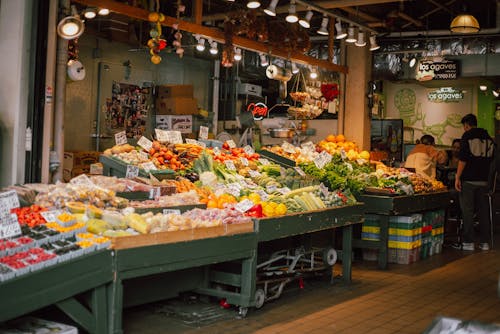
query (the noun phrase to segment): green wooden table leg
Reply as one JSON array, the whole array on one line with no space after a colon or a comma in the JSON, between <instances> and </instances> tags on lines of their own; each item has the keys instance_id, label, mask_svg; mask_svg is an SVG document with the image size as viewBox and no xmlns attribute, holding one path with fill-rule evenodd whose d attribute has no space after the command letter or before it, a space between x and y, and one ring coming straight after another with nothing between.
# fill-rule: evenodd
<instances>
[{"instance_id":1,"label":"green wooden table leg","mask_svg":"<svg viewBox=\"0 0 500 334\"><path fill-rule=\"evenodd\" d=\"M389 221L389 216L385 215L379 215L380 227L380 237L379 246L378 265L379 269L387 269L388 257L388 243Z\"/></svg>"},{"instance_id":2,"label":"green wooden table leg","mask_svg":"<svg viewBox=\"0 0 500 334\"><path fill-rule=\"evenodd\" d=\"M121 279L115 277L114 281L108 286L108 291L109 309L108 313L109 319L109 334L123 334L122 324L123 302L123 283Z\"/></svg>"},{"instance_id":3,"label":"green wooden table leg","mask_svg":"<svg viewBox=\"0 0 500 334\"><path fill-rule=\"evenodd\" d=\"M344 283L349 284L352 278L352 229L353 231L352 225L348 225L343 227L343 232L342 255L342 270L343 270L342 274Z\"/></svg>"},{"instance_id":4,"label":"green wooden table leg","mask_svg":"<svg viewBox=\"0 0 500 334\"><path fill-rule=\"evenodd\" d=\"M75 298L71 297L64 300L57 302L55 305L63 311L72 319L85 329L85 330L93 334L93 330L95 327L95 321L90 311L86 308L78 301Z\"/></svg>"},{"instance_id":5,"label":"green wooden table leg","mask_svg":"<svg viewBox=\"0 0 500 334\"><path fill-rule=\"evenodd\" d=\"M242 261L241 286L241 293L240 291L242 301L241 306L245 307L249 307L254 305L255 301L254 299L255 295L256 283L256 277L257 269L256 271L257 257L257 251L256 249L252 252L253 256Z\"/></svg>"},{"instance_id":6,"label":"green wooden table leg","mask_svg":"<svg viewBox=\"0 0 500 334\"><path fill-rule=\"evenodd\" d=\"M106 293L106 286L101 286L96 288L92 292L92 298L91 305L92 313L94 318L95 330L94 332L97 334L106 334L108 327L108 311Z\"/></svg>"}]
</instances>

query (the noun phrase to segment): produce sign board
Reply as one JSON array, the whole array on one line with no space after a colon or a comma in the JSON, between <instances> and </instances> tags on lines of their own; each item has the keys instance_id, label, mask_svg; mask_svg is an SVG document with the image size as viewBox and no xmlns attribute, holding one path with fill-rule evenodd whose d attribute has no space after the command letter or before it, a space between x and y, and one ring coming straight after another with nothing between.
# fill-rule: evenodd
<instances>
[{"instance_id":1,"label":"produce sign board","mask_svg":"<svg viewBox=\"0 0 500 334\"><path fill-rule=\"evenodd\" d=\"M292 168L296 166L296 162L295 161L282 156L274 153L268 150L260 150L258 153L263 157L267 158L273 162L285 167L290 167Z\"/></svg>"},{"instance_id":2,"label":"produce sign board","mask_svg":"<svg viewBox=\"0 0 500 334\"><path fill-rule=\"evenodd\" d=\"M13 190L1 193L0 194L0 239L20 235L21 233L20 226L18 222L17 215L11 213L11 209L18 208L20 205L18 196L16 191Z\"/></svg>"},{"instance_id":3,"label":"produce sign board","mask_svg":"<svg viewBox=\"0 0 500 334\"><path fill-rule=\"evenodd\" d=\"M231 224L219 226L203 228L198 228L179 231L163 232L130 236L111 238L111 248L116 250L123 249L127 249L140 247L189 241L238 234L254 232L254 225L252 221L248 223L238 224Z\"/></svg>"}]
</instances>

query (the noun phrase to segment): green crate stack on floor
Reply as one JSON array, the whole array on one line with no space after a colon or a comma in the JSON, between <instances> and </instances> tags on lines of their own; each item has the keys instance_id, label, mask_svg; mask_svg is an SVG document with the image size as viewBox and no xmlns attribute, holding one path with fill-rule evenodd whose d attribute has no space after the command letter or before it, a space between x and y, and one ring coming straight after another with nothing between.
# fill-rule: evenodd
<instances>
[{"instance_id":1,"label":"green crate stack on floor","mask_svg":"<svg viewBox=\"0 0 500 334\"><path fill-rule=\"evenodd\" d=\"M422 224L421 222L422 230L422 244L421 248L420 257L421 259L425 259L431 255L432 242L433 238L432 239L433 233L432 217L428 212L424 212L422 215Z\"/></svg>"},{"instance_id":2,"label":"green crate stack on floor","mask_svg":"<svg viewBox=\"0 0 500 334\"><path fill-rule=\"evenodd\" d=\"M380 227L379 218L377 215L369 214L365 214L365 220L362 226L362 240L380 241ZM378 249L363 249L363 260L368 261L376 261L378 258Z\"/></svg>"},{"instance_id":3,"label":"green crate stack on floor","mask_svg":"<svg viewBox=\"0 0 500 334\"><path fill-rule=\"evenodd\" d=\"M425 218L430 221L432 226L432 236L431 241L430 255L438 254L441 253L444 240L444 230L445 214L445 210L434 210L436 211L431 211L424 213L429 217Z\"/></svg>"},{"instance_id":4,"label":"green crate stack on floor","mask_svg":"<svg viewBox=\"0 0 500 334\"><path fill-rule=\"evenodd\" d=\"M422 214L411 214L413 215L401 216L391 216L389 219L389 263L408 264L416 262L420 259L420 251L422 243Z\"/></svg>"}]
</instances>

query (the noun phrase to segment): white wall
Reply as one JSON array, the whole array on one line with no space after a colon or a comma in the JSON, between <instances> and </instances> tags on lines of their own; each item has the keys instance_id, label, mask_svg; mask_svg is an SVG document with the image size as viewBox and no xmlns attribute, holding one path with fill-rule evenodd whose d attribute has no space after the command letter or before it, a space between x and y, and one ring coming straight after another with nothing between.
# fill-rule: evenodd
<instances>
[{"instance_id":1,"label":"white wall","mask_svg":"<svg viewBox=\"0 0 500 334\"><path fill-rule=\"evenodd\" d=\"M0 5L0 52L1 56L0 67L0 73L2 80L0 88L0 186L24 182L25 160L25 132L27 116L27 103L29 58L31 42L30 33L31 21L32 1L26 0L1 0Z\"/></svg>"}]
</instances>

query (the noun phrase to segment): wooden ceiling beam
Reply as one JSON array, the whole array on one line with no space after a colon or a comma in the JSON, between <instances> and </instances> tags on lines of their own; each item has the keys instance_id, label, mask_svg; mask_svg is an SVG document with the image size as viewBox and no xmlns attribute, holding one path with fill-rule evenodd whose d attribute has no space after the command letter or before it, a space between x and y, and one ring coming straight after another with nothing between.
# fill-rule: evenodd
<instances>
[{"instance_id":1,"label":"wooden ceiling beam","mask_svg":"<svg viewBox=\"0 0 500 334\"><path fill-rule=\"evenodd\" d=\"M244 49L257 52L268 53L274 56L292 61L297 63L306 64L319 67L334 72L348 73L348 67L334 64L326 60L320 60L303 54L297 51L288 52L287 50L276 48L270 46L253 40L238 36L233 36L233 44ZM112 0L73 0L73 2L95 7L103 7L107 8L111 11L139 20L148 21L148 17L149 11ZM211 38L220 43L225 43L223 31L208 27L198 24L183 20L177 21L177 19L172 17L166 16L165 20L162 24L169 27L173 27L178 22L178 29L184 31L194 34L199 34Z\"/></svg>"}]
</instances>

